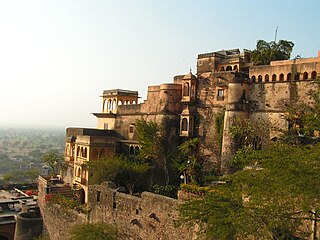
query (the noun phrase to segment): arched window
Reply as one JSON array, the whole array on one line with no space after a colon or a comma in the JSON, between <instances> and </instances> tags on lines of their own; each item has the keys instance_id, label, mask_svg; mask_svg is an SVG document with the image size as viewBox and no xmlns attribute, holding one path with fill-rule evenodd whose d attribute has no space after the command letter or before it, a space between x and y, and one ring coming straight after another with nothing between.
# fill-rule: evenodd
<instances>
[{"instance_id":1,"label":"arched window","mask_svg":"<svg viewBox=\"0 0 320 240\"><path fill-rule=\"evenodd\" d=\"M291 81L292 75L293 74L289 73L287 75L287 81Z\"/></svg>"},{"instance_id":2,"label":"arched window","mask_svg":"<svg viewBox=\"0 0 320 240\"><path fill-rule=\"evenodd\" d=\"M76 176L79 177L81 176L81 171L79 167L77 170Z\"/></svg>"},{"instance_id":3,"label":"arched window","mask_svg":"<svg viewBox=\"0 0 320 240\"><path fill-rule=\"evenodd\" d=\"M80 156L80 147L78 145L77 150L77 156Z\"/></svg>"},{"instance_id":4,"label":"arched window","mask_svg":"<svg viewBox=\"0 0 320 240\"><path fill-rule=\"evenodd\" d=\"M80 156L83 157L84 155L84 149L85 148L81 147L81 151Z\"/></svg>"},{"instance_id":5,"label":"arched window","mask_svg":"<svg viewBox=\"0 0 320 240\"><path fill-rule=\"evenodd\" d=\"M134 146L131 145L129 148L129 155L134 155Z\"/></svg>"},{"instance_id":6,"label":"arched window","mask_svg":"<svg viewBox=\"0 0 320 240\"><path fill-rule=\"evenodd\" d=\"M269 82L269 75L267 73L265 76L265 82Z\"/></svg>"},{"instance_id":7,"label":"arched window","mask_svg":"<svg viewBox=\"0 0 320 240\"><path fill-rule=\"evenodd\" d=\"M311 75L311 79L316 79L317 77L317 72L316 71L312 71Z\"/></svg>"},{"instance_id":8,"label":"arched window","mask_svg":"<svg viewBox=\"0 0 320 240\"><path fill-rule=\"evenodd\" d=\"M191 97L194 97L195 95L195 86L192 82L191 87Z\"/></svg>"},{"instance_id":9,"label":"arched window","mask_svg":"<svg viewBox=\"0 0 320 240\"><path fill-rule=\"evenodd\" d=\"M282 72L279 76L279 81L284 81L284 74Z\"/></svg>"},{"instance_id":10,"label":"arched window","mask_svg":"<svg viewBox=\"0 0 320 240\"><path fill-rule=\"evenodd\" d=\"M183 94L183 96L189 96L189 83L184 83Z\"/></svg>"},{"instance_id":11,"label":"arched window","mask_svg":"<svg viewBox=\"0 0 320 240\"><path fill-rule=\"evenodd\" d=\"M251 78L252 83L255 83L256 82L256 78L254 74Z\"/></svg>"},{"instance_id":12,"label":"arched window","mask_svg":"<svg viewBox=\"0 0 320 240\"><path fill-rule=\"evenodd\" d=\"M260 74L258 77L258 82L262 82L262 76Z\"/></svg>"},{"instance_id":13,"label":"arched window","mask_svg":"<svg viewBox=\"0 0 320 240\"><path fill-rule=\"evenodd\" d=\"M296 73L294 77L294 80L300 80L300 74L298 73Z\"/></svg>"},{"instance_id":14,"label":"arched window","mask_svg":"<svg viewBox=\"0 0 320 240\"><path fill-rule=\"evenodd\" d=\"M225 71L225 69L223 65L220 70L221 71Z\"/></svg>"},{"instance_id":15,"label":"arched window","mask_svg":"<svg viewBox=\"0 0 320 240\"><path fill-rule=\"evenodd\" d=\"M303 78L304 80L308 79L308 73L306 72L303 73Z\"/></svg>"},{"instance_id":16,"label":"arched window","mask_svg":"<svg viewBox=\"0 0 320 240\"><path fill-rule=\"evenodd\" d=\"M227 66L226 69L226 71L232 71L232 66Z\"/></svg>"},{"instance_id":17,"label":"arched window","mask_svg":"<svg viewBox=\"0 0 320 240\"><path fill-rule=\"evenodd\" d=\"M233 70L236 71L238 70L238 66L236 65L234 65Z\"/></svg>"},{"instance_id":18,"label":"arched window","mask_svg":"<svg viewBox=\"0 0 320 240\"><path fill-rule=\"evenodd\" d=\"M272 81L276 81L276 76L277 78L276 74L273 74L272 77Z\"/></svg>"},{"instance_id":19,"label":"arched window","mask_svg":"<svg viewBox=\"0 0 320 240\"><path fill-rule=\"evenodd\" d=\"M188 129L188 123L187 118L183 118L182 121L182 126L181 130L183 131L187 131Z\"/></svg>"},{"instance_id":20,"label":"arched window","mask_svg":"<svg viewBox=\"0 0 320 240\"><path fill-rule=\"evenodd\" d=\"M107 106L106 105L106 99L104 99L103 104L103 113L105 111Z\"/></svg>"},{"instance_id":21,"label":"arched window","mask_svg":"<svg viewBox=\"0 0 320 240\"><path fill-rule=\"evenodd\" d=\"M84 150L84 154L83 157L86 158L87 158L87 148L85 146Z\"/></svg>"},{"instance_id":22,"label":"arched window","mask_svg":"<svg viewBox=\"0 0 320 240\"><path fill-rule=\"evenodd\" d=\"M123 105L122 100L118 100L118 106L122 105L122 103Z\"/></svg>"},{"instance_id":23,"label":"arched window","mask_svg":"<svg viewBox=\"0 0 320 240\"><path fill-rule=\"evenodd\" d=\"M111 109L115 110L117 105L117 102L115 98L113 101L113 108Z\"/></svg>"},{"instance_id":24,"label":"arched window","mask_svg":"<svg viewBox=\"0 0 320 240\"><path fill-rule=\"evenodd\" d=\"M139 146L136 146L135 149L135 155L138 155L140 149Z\"/></svg>"}]
</instances>

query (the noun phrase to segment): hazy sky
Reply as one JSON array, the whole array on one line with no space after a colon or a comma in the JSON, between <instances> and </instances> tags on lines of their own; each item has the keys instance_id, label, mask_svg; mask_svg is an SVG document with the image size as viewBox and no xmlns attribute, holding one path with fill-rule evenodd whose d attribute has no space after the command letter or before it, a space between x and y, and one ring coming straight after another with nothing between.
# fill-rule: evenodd
<instances>
[{"instance_id":1,"label":"hazy sky","mask_svg":"<svg viewBox=\"0 0 320 240\"><path fill-rule=\"evenodd\" d=\"M320 0L271 0L267 1L257 0L195 0L191 1L183 0L89 0L85 1L77 0L28 1L0 0L0 124L67 127L72 126L96 127L96 118L89 113L101 111L101 95L103 90L118 88L139 91L140 96L145 100L147 86L171 81L174 75L188 73L190 67L195 72L197 54L225 49L238 48L254 49L257 39L273 40L276 27L278 26L278 39L292 40L295 44L293 56L299 54L303 57L317 56L317 52L320 48L320 12Z\"/></svg>"}]
</instances>

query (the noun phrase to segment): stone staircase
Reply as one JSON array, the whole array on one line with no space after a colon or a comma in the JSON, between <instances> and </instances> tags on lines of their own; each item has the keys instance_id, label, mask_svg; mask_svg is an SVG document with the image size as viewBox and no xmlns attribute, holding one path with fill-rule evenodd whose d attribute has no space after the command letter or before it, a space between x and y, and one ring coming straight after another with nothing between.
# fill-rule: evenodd
<instances>
[{"instance_id":1,"label":"stone staircase","mask_svg":"<svg viewBox=\"0 0 320 240\"><path fill-rule=\"evenodd\" d=\"M51 186L50 189L50 193L55 194L59 194L65 197L72 198L73 198L73 191L72 191L70 186L65 186L65 185L63 186Z\"/></svg>"}]
</instances>

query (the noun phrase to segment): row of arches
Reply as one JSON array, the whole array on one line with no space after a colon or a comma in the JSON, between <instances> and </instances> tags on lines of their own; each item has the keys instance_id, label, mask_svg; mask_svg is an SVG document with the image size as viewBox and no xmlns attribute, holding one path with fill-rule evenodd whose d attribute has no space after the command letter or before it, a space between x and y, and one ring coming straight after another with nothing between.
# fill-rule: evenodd
<instances>
[{"instance_id":1,"label":"row of arches","mask_svg":"<svg viewBox=\"0 0 320 240\"><path fill-rule=\"evenodd\" d=\"M71 144L67 144L65 148L65 155L68 157L74 157L74 153L75 147L70 145Z\"/></svg>"},{"instance_id":2,"label":"row of arches","mask_svg":"<svg viewBox=\"0 0 320 240\"><path fill-rule=\"evenodd\" d=\"M131 100L124 100L118 99L120 100L114 99L105 99L103 103L103 107L104 111L111 111L116 110L116 107L122 105L126 105L137 104L137 101L135 100L129 101Z\"/></svg>"},{"instance_id":3,"label":"row of arches","mask_svg":"<svg viewBox=\"0 0 320 240\"><path fill-rule=\"evenodd\" d=\"M134 155L138 155L140 148L139 146L135 145L130 145L129 148L129 155L134 156Z\"/></svg>"},{"instance_id":4,"label":"row of arches","mask_svg":"<svg viewBox=\"0 0 320 240\"><path fill-rule=\"evenodd\" d=\"M233 67L229 65L229 66L226 67L226 69L223 65L220 69L220 71L237 71L238 69L238 65L234 65Z\"/></svg>"},{"instance_id":5,"label":"row of arches","mask_svg":"<svg viewBox=\"0 0 320 240\"><path fill-rule=\"evenodd\" d=\"M87 154L88 152L87 147L82 147L78 146L77 149L77 157L81 157L85 158L89 157L87 155L89 154Z\"/></svg>"},{"instance_id":6,"label":"row of arches","mask_svg":"<svg viewBox=\"0 0 320 240\"><path fill-rule=\"evenodd\" d=\"M313 80L317 78L317 73L316 71L312 71L310 74L307 72L302 73L304 74L298 73L295 74L289 73L288 72L286 76L282 73L278 76L275 74L272 75L270 79L269 73L268 75L267 73L264 77L262 75L258 75L257 79L255 75L254 75L251 76L251 81L252 83L259 82L263 82L278 81L276 80L283 81L289 81L294 80L296 81L301 79L302 76L302 80L312 79Z\"/></svg>"}]
</instances>

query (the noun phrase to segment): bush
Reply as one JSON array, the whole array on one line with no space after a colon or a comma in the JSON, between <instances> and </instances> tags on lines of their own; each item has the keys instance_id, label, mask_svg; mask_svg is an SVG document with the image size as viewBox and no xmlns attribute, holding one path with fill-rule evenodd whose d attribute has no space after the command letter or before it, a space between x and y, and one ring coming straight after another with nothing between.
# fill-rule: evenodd
<instances>
[{"instance_id":1,"label":"bush","mask_svg":"<svg viewBox=\"0 0 320 240\"><path fill-rule=\"evenodd\" d=\"M69 236L68 240L116 240L117 238L117 230L115 226L114 225L110 225L103 223L99 223L97 224L85 224L75 225L69 232Z\"/></svg>"}]
</instances>

